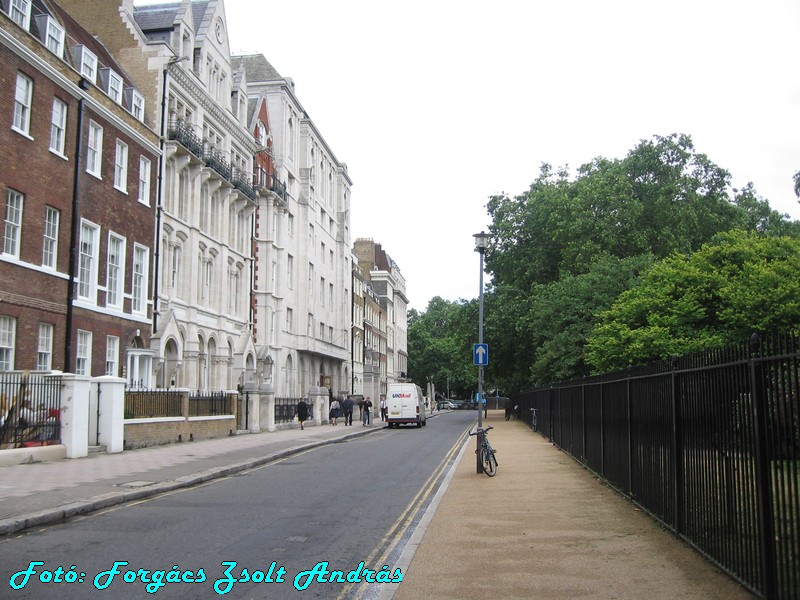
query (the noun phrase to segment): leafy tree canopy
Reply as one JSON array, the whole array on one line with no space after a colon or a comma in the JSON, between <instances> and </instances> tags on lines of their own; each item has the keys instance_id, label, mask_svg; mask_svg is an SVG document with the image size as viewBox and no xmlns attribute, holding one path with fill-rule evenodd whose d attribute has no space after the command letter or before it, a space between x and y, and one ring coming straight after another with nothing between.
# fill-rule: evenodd
<instances>
[{"instance_id":1,"label":"leafy tree canopy","mask_svg":"<svg viewBox=\"0 0 800 600\"><path fill-rule=\"evenodd\" d=\"M655 265L643 274L637 285L621 294L609 309L601 314L597 325L588 337L586 358L596 371L616 370L627 366L719 346L746 338L754 331L783 331L797 325L800 320L800 241L796 238L767 236L739 231L722 233L712 242L691 255L675 255Z\"/></svg>"}]
</instances>

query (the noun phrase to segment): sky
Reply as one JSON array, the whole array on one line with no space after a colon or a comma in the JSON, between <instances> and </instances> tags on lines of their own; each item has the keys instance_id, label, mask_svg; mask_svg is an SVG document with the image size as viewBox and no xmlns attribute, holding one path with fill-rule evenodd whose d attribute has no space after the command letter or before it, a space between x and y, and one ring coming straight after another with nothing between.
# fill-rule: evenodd
<instances>
[{"instance_id":1,"label":"sky","mask_svg":"<svg viewBox=\"0 0 800 600\"><path fill-rule=\"evenodd\" d=\"M797 75L800 4L794 0L741 1L737 0L493 0L407 0L400 2L365 0L304 0L278 1L224 0L232 53L262 53L282 76L294 79L297 97L340 162L346 163L352 180L351 231L354 238L370 238L381 244L405 277L410 307L423 312L434 295L451 301L478 298L480 263L472 235L488 228L487 201L493 193L522 194L537 177L541 163L575 168L597 157L621 159L642 140L673 133L690 134L697 151L731 173L733 188L751 182L774 209L800 220L800 208L791 176L800 169L800 79Z\"/></svg>"}]
</instances>

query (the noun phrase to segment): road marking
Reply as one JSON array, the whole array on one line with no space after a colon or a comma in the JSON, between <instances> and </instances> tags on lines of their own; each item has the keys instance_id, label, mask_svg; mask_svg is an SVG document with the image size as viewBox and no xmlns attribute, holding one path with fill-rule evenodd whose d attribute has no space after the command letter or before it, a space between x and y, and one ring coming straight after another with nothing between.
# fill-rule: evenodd
<instances>
[{"instance_id":1,"label":"road marking","mask_svg":"<svg viewBox=\"0 0 800 600\"><path fill-rule=\"evenodd\" d=\"M398 518L390 527L387 533L369 556L364 561L366 566L382 566L402 539L423 504L431 494L445 468L455 454L463 445L469 430L465 430L447 453L435 470ZM362 582L358 584L348 584L337 597L337 600L343 600L348 597L359 598L366 597L367 586L371 586L377 593L381 590L374 583Z\"/></svg>"}]
</instances>

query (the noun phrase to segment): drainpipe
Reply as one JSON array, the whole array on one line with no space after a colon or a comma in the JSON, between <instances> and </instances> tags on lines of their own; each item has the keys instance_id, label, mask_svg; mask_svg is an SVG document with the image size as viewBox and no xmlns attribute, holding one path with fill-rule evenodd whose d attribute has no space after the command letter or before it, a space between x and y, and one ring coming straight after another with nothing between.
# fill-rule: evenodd
<instances>
[{"instance_id":1,"label":"drainpipe","mask_svg":"<svg viewBox=\"0 0 800 600\"><path fill-rule=\"evenodd\" d=\"M161 225L163 209L162 195L165 160L166 112L167 105L168 71L171 65L188 60L188 57L182 57L172 56L162 70L162 88L160 134L159 142L161 154L159 162L159 168L157 190L156 233L154 257L153 294L153 308L152 331L154 335L158 331L159 285L160 277L159 273L160 257Z\"/></svg>"},{"instance_id":2,"label":"drainpipe","mask_svg":"<svg viewBox=\"0 0 800 600\"><path fill-rule=\"evenodd\" d=\"M70 243L66 306L65 340L64 355L64 372L71 372L71 362L73 343L73 324L75 279L80 227L80 212L79 208L80 186L80 170L83 160L82 128L84 112L84 100L82 96L78 100L78 115L75 157L73 180L73 190ZM81 78L78 84L83 91L90 89L90 84L85 78Z\"/></svg>"},{"instance_id":3,"label":"drainpipe","mask_svg":"<svg viewBox=\"0 0 800 600\"><path fill-rule=\"evenodd\" d=\"M156 334L158 330L159 298L161 225L163 206L162 197L164 164L165 160L164 151L165 147L167 91L168 69L175 60L174 56L162 70L162 90L160 131L159 144L160 150L158 180L157 185L157 199L154 256L154 270L152 278L153 284L153 301L152 334Z\"/></svg>"}]
</instances>

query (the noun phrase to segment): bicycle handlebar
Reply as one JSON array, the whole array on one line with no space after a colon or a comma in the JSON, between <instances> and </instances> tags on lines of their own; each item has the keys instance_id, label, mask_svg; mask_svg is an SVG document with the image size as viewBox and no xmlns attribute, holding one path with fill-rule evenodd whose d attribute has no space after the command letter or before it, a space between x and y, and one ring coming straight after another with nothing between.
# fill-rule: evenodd
<instances>
[{"instance_id":1,"label":"bicycle handlebar","mask_svg":"<svg viewBox=\"0 0 800 600\"><path fill-rule=\"evenodd\" d=\"M470 431L467 435L472 436L478 435L478 434L487 432L492 429L493 429L493 425L486 428L477 428L474 434Z\"/></svg>"}]
</instances>

